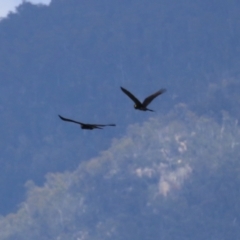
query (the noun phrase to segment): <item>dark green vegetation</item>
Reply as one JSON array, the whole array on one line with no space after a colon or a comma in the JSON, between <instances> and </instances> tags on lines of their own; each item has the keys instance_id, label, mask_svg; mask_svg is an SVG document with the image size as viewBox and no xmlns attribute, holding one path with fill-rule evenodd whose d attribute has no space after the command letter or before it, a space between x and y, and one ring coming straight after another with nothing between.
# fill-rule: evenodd
<instances>
[{"instance_id":1,"label":"dark green vegetation","mask_svg":"<svg viewBox=\"0 0 240 240\"><path fill-rule=\"evenodd\" d=\"M152 101L154 99L158 96L166 91L166 89L162 89L151 95L146 98L145 98L143 102L140 102L132 93L125 89L126 88L121 87L121 90L135 103L134 108L139 110L146 111L150 111L155 112L152 110L147 108L147 107Z\"/></svg>"},{"instance_id":2,"label":"dark green vegetation","mask_svg":"<svg viewBox=\"0 0 240 240\"><path fill-rule=\"evenodd\" d=\"M239 151L239 132L237 123L240 116L240 83L239 79L240 59L240 2L236 0L198 0L194 1L162 0L105 1L53 0L49 7L37 6L25 3L20 6L17 13L0 22L0 133L0 193L1 199L0 212L4 215L11 212L18 213L1 218L1 239L61 239L114 238L135 239L162 239L239 239ZM128 86L141 96L164 85L169 91L161 100L161 105L155 100L151 104L159 115L143 124L149 115L129 108L129 101L124 101L119 86ZM91 131L82 132L73 127L66 128L56 116L60 112L65 116L76 114L77 118L100 123L102 116L118 124L118 128L103 132ZM47 181L42 188L29 183L28 196L25 202L24 183L32 179L37 186L42 186L47 172ZM189 111L173 107L178 103L185 103ZM126 131L127 125L139 123ZM105 152L99 156L99 151L110 148ZM19 202L24 202L17 211ZM110 147L113 137L117 138ZM57 174L66 170L70 173Z\"/></svg>"},{"instance_id":3,"label":"dark green vegetation","mask_svg":"<svg viewBox=\"0 0 240 240\"><path fill-rule=\"evenodd\" d=\"M103 129L103 127L108 126L117 126L114 124L104 124L106 125L100 124L88 124L84 123L69 119L63 117L59 115L58 115L61 120L69 122L72 122L80 125L82 129L86 129L90 130L97 129Z\"/></svg>"},{"instance_id":4,"label":"dark green vegetation","mask_svg":"<svg viewBox=\"0 0 240 240\"><path fill-rule=\"evenodd\" d=\"M1 219L0 224L0 239L38 240L67 239L117 239L126 240L163 239L167 240L178 239L192 240L221 239L236 240L240 235L240 227L239 223L240 207L239 203L240 195L240 160L240 130L235 120L224 114L221 124L216 123L212 118L200 117L187 110L185 106L178 106L165 117L153 118L141 125L136 124L129 127L125 136L112 142L112 146L97 157L80 164L76 171L59 174L48 174L43 187L37 187L31 182L27 183L27 200L22 203L18 212Z\"/></svg>"}]
</instances>

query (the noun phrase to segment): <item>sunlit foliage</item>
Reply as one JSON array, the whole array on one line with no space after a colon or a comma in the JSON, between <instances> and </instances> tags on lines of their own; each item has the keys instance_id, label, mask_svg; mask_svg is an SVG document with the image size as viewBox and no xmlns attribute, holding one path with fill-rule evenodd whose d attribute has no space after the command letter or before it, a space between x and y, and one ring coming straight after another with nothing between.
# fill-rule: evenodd
<instances>
[{"instance_id":1,"label":"sunlit foliage","mask_svg":"<svg viewBox=\"0 0 240 240\"><path fill-rule=\"evenodd\" d=\"M21 205L17 213L5 217L0 220L0 239L57 239L61 240L68 239L89 240L95 239L181 239L238 239L240 235L240 230L238 217L240 213L239 201L240 195L240 165L239 158L240 130L237 121L223 112L221 124L210 118L198 116L188 110L185 105L179 105L167 115L151 118L141 125L137 124L130 126L122 138L113 140L112 145L107 151L102 152L99 156L81 164L74 172L67 172L60 174L49 174L43 187L36 186L31 182L27 183L27 199Z\"/></svg>"}]
</instances>

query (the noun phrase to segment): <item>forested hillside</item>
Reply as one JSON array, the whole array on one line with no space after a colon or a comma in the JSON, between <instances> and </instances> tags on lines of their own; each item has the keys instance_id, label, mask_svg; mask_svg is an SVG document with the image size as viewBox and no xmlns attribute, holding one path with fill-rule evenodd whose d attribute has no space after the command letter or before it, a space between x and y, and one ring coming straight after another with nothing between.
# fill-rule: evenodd
<instances>
[{"instance_id":1,"label":"forested hillside","mask_svg":"<svg viewBox=\"0 0 240 240\"><path fill-rule=\"evenodd\" d=\"M2 219L2 232L7 239L20 239L26 237L40 239L41 231L46 234L45 239L63 238L81 238L78 231L88 232L89 237L98 239L100 228L103 234L112 227L116 234L123 231L125 225L132 229L132 235L138 231L126 221L127 215L121 215L121 208L129 210L129 219L141 219L142 213L149 222L163 214L161 209L169 209L169 220L175 227L174 216L182 216L185 211L178 213L184 204L189 215L185 220L191 222L194 215L202 214L199 208L208 208L208 202L217 208L215 213L210 213L209 222L213 221L214 214L219 214L216 195L199 197L206 190L210 195L211 189L221 189L220 194L225 195L230 183L234 193L239 180L237 175L238 139L239 99L240 28L239 1L189 0L180 1L158 0L106 1L53 0L49 6L36 6L26 2L19 7L17 12L0 21L0 165L0 194L1 198L0 213L4 215L17 211L21 202L25 202L16 215L11 215ZM120 91L120 86L126 87L142 99L160 88L167 88L167 92L155 100L150 106L158 113L149 113L134 111L132 102ZM188 165L186 174L180 185L173 183L169 184L176 189L163 197L158 195L159 180L167 162L168 178L172 178L171 171L183 171L174 165L179 162L183 169ZM58 114L84 122L97 123L116 123L118 127L99 131L82 131L78 126L65 123L58 118ZM178 131L186 131L184 137L189 138L199 131L201 136L198 140L190 141L183 159L176 148ZM232 219L237 209L236 202L227 202L232 212L223 219L233 234L239 234L236 229L237 219ZM105 190L105 175L109 169L115 170L114 165L127 175L119 176ZM120 204L119 209L115 205L118 217L114 217L115 212L104 212L110 203L104 203L104 195L109 196L113 194L113 201ZM196 118L184 121L186 111L174 110L176 105L184 103ZM43 188L29 187L27 201L24 184L31 179L37 186L43 186L47 172L49 177ZM223 123L227 114L230 118L228 138L220 138L219 131L227 135ZM132 124L139 124L139 135L133 137L127 128ZM86 199L92 196L94 201L89 203L89 210L81 210ZM198 129L198 119L208 125L208 130ZM139 169L140 176L146 167L147 176L142 178L132 172ZM97 165L94 173L88 173L88 169L91 164ZM62 211L67 214L63 216L64 224L57 222ZM85 230L78 230L80 222L86 223ZM91 223L96 229L96 233L89 234ZM231 176L232 181L229 183L222 180ZM166 138L159 143L161 134L165 134ZM167 152L162 156L161 149L167 148ZM156 143L155 131L160 134ZM144 139L145 134L150 134L148 141ZM168 156L173 161L170 169ZM139 225L144 232L144 221ZM143 140L137 151L137 142ZM38 203L34 196L38 196L38 190L40 195ZM185 202L189 195L192 203ZM150 170L156 165L154 175ZM238 191L231 201L236 201ZM154 207L148 212L148 204ZM209 139L209 134L218 137ZM112 153L114 147L120 150ZM223 181L223 187L216 184ZM172 230L170 235L179 233ZM162 148L161 144L170 144ZM86 220L82 212L86 211ZM158 225L159 232L154 234L162 234ZM96 211L93 215L88 211ZM108 192L100 193L101 189ZM101 153L106 151L101 159ZM171 208L176 204L176 210ZM153 177L146 177L151 173Z\"/></svg>"},{"instance_id":2,"label":"forested hillside","mask_svg":"<svg viewBox=\"0 0 240 240\"><path fill-rule=\"evenodd\" d=\"M62 240L69 239L128 239L184 239L188 240L223 239L235 240L239 238L240 232L238 217L240 213L239 203L240 193L239 186L240 182L239 171L240 166L239 157L240 130L235 120L224 114L222 124L218 124L212 118L199 117L182 105L179 105L165 117L153 118L141 124L135 124L129 127L125 136L114 141L111 147L95 158L81 164L75 171L56 174L48 174L43 187L37 187L31 181L25 185L28 189L26 201L22 203L18 212L1 219L0 224L0 240L21 239L49 240L56 239Z\"/></svg>"}]
</instances>

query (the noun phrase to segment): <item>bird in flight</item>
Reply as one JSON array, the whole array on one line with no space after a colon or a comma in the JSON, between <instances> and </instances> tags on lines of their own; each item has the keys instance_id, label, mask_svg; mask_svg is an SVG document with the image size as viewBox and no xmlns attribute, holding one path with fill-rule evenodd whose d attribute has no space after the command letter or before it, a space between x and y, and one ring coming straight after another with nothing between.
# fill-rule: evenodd
<instances>
[{"instance_id":1,"label":"bird in flight","mask_svg":"<svg viewBox=\"0 0 240 240\"><path fill-rule=\"evenodd\" d=\"M135 103L134 108L139 110L146 111L150 111L155 112L152 110L147 108L147 107L152 101L154 99L158 96L164 93L165 91L166 93L166 89L161 89L153 94L144 99L143 103L142 101L141 103L132 93L125 89L126 88L121 87L121 90L130 98L131 98L134 103Z\"/></svg>"},{"instance_id":2,"label":"bird in flight","mask_svg":"<svg viewBox=\"0 0 240 240\"><path fill-rule=\"evenodd\" d=\"M114 124L104 124L106 125L100 124L88 124L80 122L65 118L59 115L58 115L61 120L69 122L72 122L80 125L82 129L86 129L90 130L97 129L103 129L103 127L108 126L117 126Z\"/></svg>"}]
</instances>

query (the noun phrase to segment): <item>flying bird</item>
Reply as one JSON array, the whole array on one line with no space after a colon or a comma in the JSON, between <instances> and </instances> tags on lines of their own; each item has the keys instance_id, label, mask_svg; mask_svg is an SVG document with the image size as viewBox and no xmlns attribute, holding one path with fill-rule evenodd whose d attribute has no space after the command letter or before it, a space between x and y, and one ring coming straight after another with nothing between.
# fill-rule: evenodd
<instances>
[{"instance_id":1,"label":"flying bird","mask_svg":"<svg viewBox=\"0 0 240 240\"><path fill-rule=\"evenodd\" d=\"M106 125L100 124L88 124L84 123L69 119L63 117L59 115L58 115L61 120L69 122L72 122L80 125L82 129L86 129L90 130L97 129L103 129L103 127L108 126L117 126L114 124L104 124Z\"/></svg>"},{"instance_id":2,"label":"flying bird","mask_svg":"<svg viewBox=\"0 0 240 240\"><path fill-rule=\"evenodd\" d=\"M145 100L141 103L132 93L125 89L126 88L121 87L121 90L130 98L131 98L134 103L135 103L134 108L139 110L146 111L150 111L155 112L152 110L147 108L147 107L152 101L154 99L158 96L167 91L165 90L167 89L161 89L153 94L144 99Z\"/></svg>"}]
</instances>

